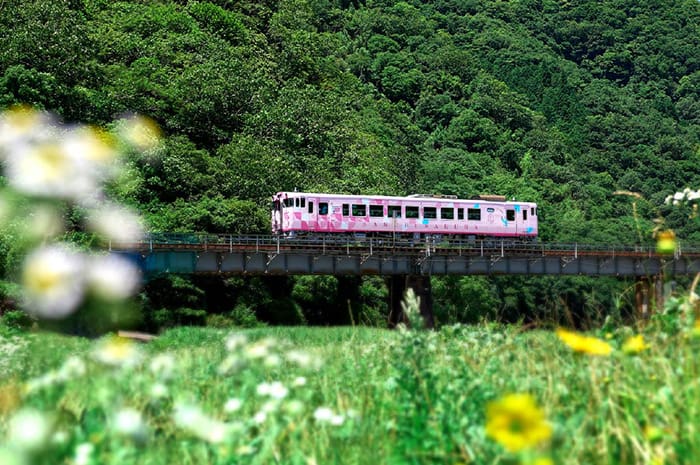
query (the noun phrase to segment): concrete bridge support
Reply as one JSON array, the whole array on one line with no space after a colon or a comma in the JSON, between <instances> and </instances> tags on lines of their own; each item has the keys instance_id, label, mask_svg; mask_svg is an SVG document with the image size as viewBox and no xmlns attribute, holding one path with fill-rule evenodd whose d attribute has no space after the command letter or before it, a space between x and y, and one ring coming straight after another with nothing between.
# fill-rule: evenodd
<instances>
[{"instance_id":1,"label":"concrete bridge support","mask_svg":"<svg viewBox=\"0 0 700 465\"><path fill-rule=\"evenodd\" d=\"M430 276L420 275L393 275L388 278L387 282L389 293L389 327L393 327L402 322L406 323L401 304L404 298L406 290L411 288L420 300L420 312L426 327L432 329L434 325L432 292Z\"/></svg>"},{"instance_id":2,"label":"concrete bridge support","mask_svg":"<svg viewBox=\"0 0 700 465\"><path fill-rule=\"evenodd\" d=\"M635 283L635 305L638 316L642 319L647 319L655 312L662 310L665 302L664 293L663 277L661 274L652 276L641 276L636 278Z\"/></svg>"}]
</instances>

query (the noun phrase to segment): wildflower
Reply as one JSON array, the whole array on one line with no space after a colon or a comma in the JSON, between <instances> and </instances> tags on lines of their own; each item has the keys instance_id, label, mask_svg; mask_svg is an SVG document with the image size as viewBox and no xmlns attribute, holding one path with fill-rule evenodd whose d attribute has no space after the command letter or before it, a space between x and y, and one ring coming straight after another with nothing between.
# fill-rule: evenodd
<instances>
[{"instance_id":1,"label":"wildflower","mask_svg":"<svg viewBox=\"0 0 700 465\"><path fill-rule=\"evenodd\" d=\"M174 413L173 417L176 425L188 431L201 439L211 443L216 444L223 442L229 434L231 430L228 424L209 417L203 413L199 407L193 405L182 403L177 403L174 408Z\"/></svg>"},{"instance_id":2,"label":"wildflower","mask_svg":"<svg viewBox=\"0 0 700 465\"><path fill-rule=\"evenodd\" d=\"M552 433L552 427L545 419L543 411L537 406L535 401L529 394L511 394L488 404L486 413L487 419L486 434L511 452L516 452L533 447L549 439Z\"/></svg>"},{"instance_id":3,"label":"wildflower","mask_svg":"<svg viewBox=\"0 0 700 465\"><path fill-rule=\"evenodd\" d=\"M37 111L28 106L21 105L14 107L0 115L0 149L4 147L9 147L11 151L18 145L25 144L33 139L37 139L45 137L46 130L50 127L51 119L47 113Z\"/></svg>"},{"instance_id":4,"label":"wildflower","mask_svg":"<svg viewBox=\"0 0 700 465\"><path fill-rule=\"evenodd\" d=\"M172 355L167 353L163 353L156 356L152 359L149 366L152 373L164 380L170 379L173 377L176 365L175 359Z\"/></svg>"},{"instance_id":5,"label":"wildflower","mask_svg":"<svg viewBox=\"0 0 700 465\"><path fill-rule=\"evenodd\" d=\"M242 403L241 399L236 398L231 398L225 403L224 407L224 411L228 413L232 413L237 411L241 409Z\"/></svg>"},{"instance_id":6,"label":"wildflower","mask_svg":"<svg viewBox=\"0 0 700 465\"><path fill-rule=\"evenodd\" d=\"M137 242L143 239L145 235L145 231L140 217L133 211L124 207L110 204L106 204L88 214L87 226L93 231L99 234L106 239L118 243L132 243Z\"/></svg>"},{"instance_id":7,"label":"wildflower","mask_svg":"<svg viewBox=\"0 0 700 465\"><path fill-rule=\"evenodd\" d=\"M670 230L659 232L657 236L657 244L656 248L658 254L671 254L675 252L676 248L676 241L674 232Z\"/></svg>"},{"instance_id":8,"label":"wildflower","mask_svg":"<svg viewBox=\"0 0 700 465\"><path fill-rule=\"evenodd\" d=\"M584 353L591 355L609 355L612 351L612 347L606 342L596 338L595 337L585 336L560 328L556 330L557 336L575 352Z\"/></svg>"},{"instance_id":9,"label":"wildflower","mask_svg":"<svg viewBox=\"0 0 700 465\"><path fill-rule=\"evenodd\" d=\"M639 335L630 337L623 343L622 349L624 353L629 354L636 354L649 348L649 347L645 342L642 335L640 333Z\"/></svg>"},{"instance_id":10,"label":"wildflower","mask_svg":"<svg viewBox=\"0 0 700 465\"><path fill-rule=\"evenodd\" d=\"M81 302L84 294L84 259L82 255L60 245L50 245L34 251L25 259L22 275L23 289L25 293L25 304L29 312L44 318L61 318L73 313Z\"/></svg>"},{"instance_id":11,"label":"wildflower","mask_svg":"<svg viewBox=\"0 0 700 465\"><path fill-rule=\"evenodd\" d=\"M20 450L28 452L34 452L43 449L51 438L52 432L51 420L45 415L37 410L27 409L18 412L10 419L7 436L8 443Z\"/></svg>"},{"instance_id":12,"label":"wildflower","mask_svg":"<svg viewBox=\"0 0 700 465\"><path fill-rule=\"evenodd\" d=\"M264 411L259 411L254 415L253 420L253 422L258 425L262 424L266 421L267 417L267 413Z\"/></svg>"},{"instance_id":13,"label":"wildflower","mask_svg":"<svg viewBox=\"0 0 700 465\"><path fill-rule=\"evenodd\" d=\"M140 442L145 441L147 434L147 427L143 420L141 413L139 411L128 408L118 412L114 418L113 423L113 428L116 433L130 438L133 440Z\"/></svg>"},{"instance_id":14,"label":"wildflower","mask_svg":"<svg viewBox=\"0 0 700 465\"><path fill-rule=\"evenodd\" d=\"M160 399L164 398L168 396L168 387L161 383L156 383L151 386L149 393L153 399Z\"/></svg>"},{"instance_id":15,"label":"wildflower","mask_svg":"<svg viewBox=\"0 0 700 465\"><path fill-rule=\"evenodd\" d=\"M234 333L229 335L226 339L225 343L227 351L231 352L235 350L240 347L245 345L247 341L247 337L245 335L239 334Z\"/></svg>"},{"instance_id":16,"label":"wildflower","mask_svg":"<svg viewBox=\"0 0 700 465\"><path fill-rule=\"evenodd\" d=\"M141 359L142 354L139 348L132 342L125 338L112 336L105 339L97 345L93 353L94 358L103 364L118 367L132 366L138 363Z\"/></svg>"},{"instance_id":17,"label":"wildflower","mask_svg":"<svg viewBox=\"0 0 700 465\"><path fill-rule=\"evenodd\" d=\"M81 159L91 162L96 170L104 170L117 159L116 141L114 137L103 130L90 127L79 127L68 134L65 139L64 143L68 151Z\"/></svg>"},{"instance_id":18,"label":"wildflower","mask_svg":"<svg viewBox=\"0 0 700 465\"><path fill-rule=\"evenodd\" d=\"M292 384L293 384L294 387L300 387L306 385L307 381L305 377L301 376L295 378Z\"/></svg>"},{"instance_id":19,"label":"wildflower","mask_svg":"<svg viewBox=\"0 0 700 465\"><path fill-rule=\"evenodd\" d=\"M325 407L320 407L315 410L313 414L314 418L317 422L330 422L334 415L333 411L329 408Z\"/></svg>"},{"instance_id":20,"label":"wildflower","mask_svg":"<svg viewBox=\"0 0 700 465\"><path fill-rule=\"evenodd\" d=\"M277 381L271 383L262 383L258 385L256 391L258 395L271 397L275 399L282 399L287 396L289 390L281 383Z\"/></svg>"},{"instance_id":21,"label":"wildflower","mask_svg":"<svg viewBox=\"0 0 700 465\"><path fill-rule=\"evenodd\" d=\"M99 185L87 161L75 155L59 138L55 137L16 149L7 157L6 172L9 184L19 191L32 196L54 198L60 198L78 201L96 196L99 191Z\"/></svg>"},{"instance_id":22,"label":"wildflower","mask_svg":"<svg viewBox=\"0 0 700 465\"><path fill-rule=\"evenodd\" d=\"M70 356L63 364L58 373L59 378L64 381L68 381L73 378L80 377L85 375L87 369L84 361L82 358L75 356Z\"/></svg>"},{"instance_id":23,"label":"wildflower","mask_svg":"<svg viewBox=\"0 0 700 465\"><path fill-rule=\"evenodd\" d=\"M269 338L265 338L250 345L245 348L245 353L248 358L253 359L260 359L268 356L270 350L274 344L273 340Z\"/></svg>"},{"instance_id":24,"label":"wildflower","mask_svg":"<svg viewBox=\"0 0 700 465\"><path fill-rule=\"evenodd\" d=\"M132 262L122 256L115 254L93 256L89 261L86 272L86 280L87 284L94 294L108 301L117 301L126 299L134 294L140 286L141 280L141 276L139 268Z\"/></svg>"},{"instance_id":25,"label":"wildflower","mask_svg":"<svg viewBox=\"0 0 700 465\"><path fill-rule=\"evenodd\" d=\"M94 450L94 444L87 442L77 445L75 449L74 460L75 465L87 465L90 463L92 454Z\"/></svg>"}]
</instances>

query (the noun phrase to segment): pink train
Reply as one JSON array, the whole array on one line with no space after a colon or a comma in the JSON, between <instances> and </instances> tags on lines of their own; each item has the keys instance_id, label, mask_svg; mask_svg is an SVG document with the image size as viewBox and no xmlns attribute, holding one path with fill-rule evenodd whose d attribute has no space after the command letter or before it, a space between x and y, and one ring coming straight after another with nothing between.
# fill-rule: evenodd
<instances>
[{"instance_id":1,"label":"pink train","mask_svg":"<svg viewBox=\"0 0 700 465\"><path fill-rule=\"evenodd\" d=\"M412 237L456 236L469 238L484 237L503 237L534 240L538 234L537 204L530 202L507 201L502 196L482 196L478 199L465 200L443 196L415 195L404 197L365 195L346 195L298 192L279 192L273 196L272 217L272 230L274 234L288 235L333 234Z\"/></svg>"}]
</instances>

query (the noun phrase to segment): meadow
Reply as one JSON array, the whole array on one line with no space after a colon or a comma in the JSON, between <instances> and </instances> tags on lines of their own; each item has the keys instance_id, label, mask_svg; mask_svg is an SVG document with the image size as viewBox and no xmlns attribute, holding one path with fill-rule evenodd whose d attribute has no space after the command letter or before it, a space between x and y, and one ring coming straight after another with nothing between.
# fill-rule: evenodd
<instances>
[{"instance_id":1,"label":"meadow","mask_svg":"<svg viewBox=\"0 0 700 465\"><path fill-rule=\"evenodd\" d=\"M698 328L656 319L640 330L621 326L587 334L499 325L451 326L435 331L422 330L415 320L412 329L387 330L363 327L273 327L244 330L183 327L167 331L147 344L109 336L94 340L41 332L19 333L4 331L0 341L0 464L64 463L77 464L478 464L692 464L700 459L700 373Z\"/></svg>"}]
</instances>

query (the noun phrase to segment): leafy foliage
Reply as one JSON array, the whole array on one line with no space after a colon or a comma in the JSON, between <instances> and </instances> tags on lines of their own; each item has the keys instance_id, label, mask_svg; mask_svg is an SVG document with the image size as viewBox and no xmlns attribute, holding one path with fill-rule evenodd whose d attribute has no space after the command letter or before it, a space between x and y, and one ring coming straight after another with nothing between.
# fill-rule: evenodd
<instances>
[{"instance_id":1,"label":"leafy foliage","mask_svg":"<svg viewBox=\"0 0 700 465\"><path fill-rule=\"evenodd\" d=\"M700 5L694 0L663 0L647 4L625 0L568 2L541 0L496 3L479 1L373 1L320 0L159 2L8 0L0 10L0 108L22 102L50 109L69 121L105 124L126 111L153 116L165 133L164 147L145 162L134 161L130 179L120 196L146 214L153 230L257 233L268 231L267 198L277 190L290 189L359 193L401 194L431 192L464 196L493 193L539 202L542 240L616 243L647 240L654 225L650 220L664 212L681 239L698 237L697 227L679 213L658 210L665 196L688 186L700 186ZM629 200L611 195L621 188L642 194L636 217ZM469 300L491 286L493 281L462 289ZM457 318L452 302L465 300L445 295L444 310ZM505 308L503 297L497 297L496 308Z\"/></svg>"}]
</instances>

